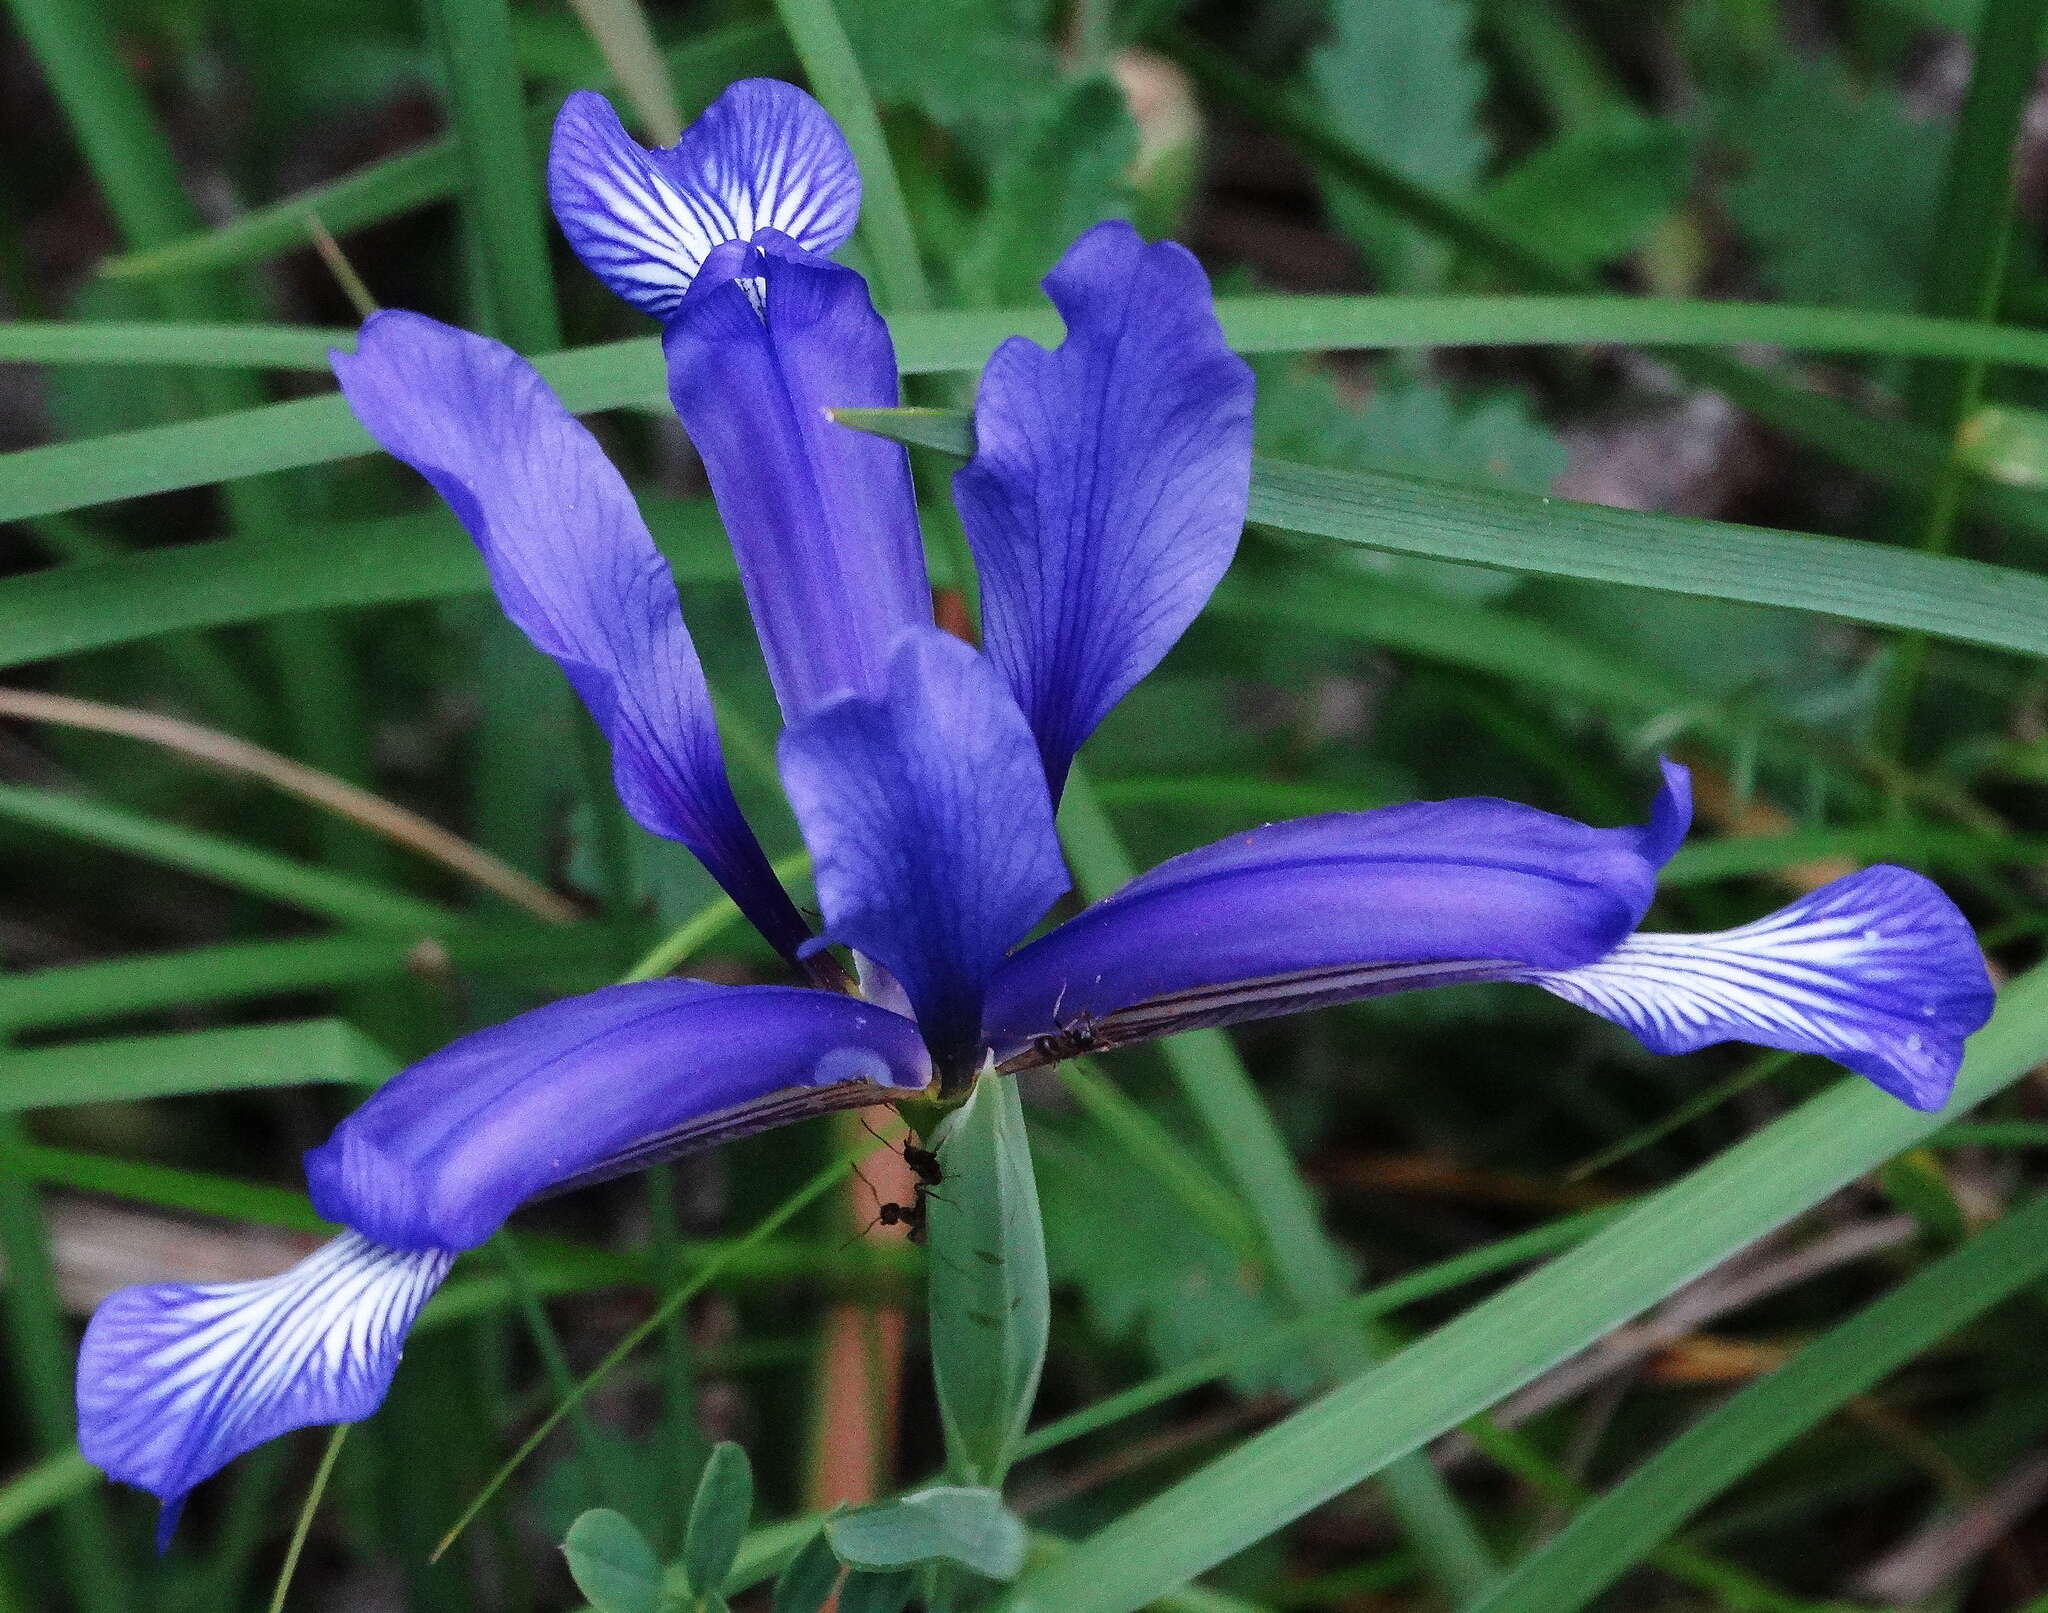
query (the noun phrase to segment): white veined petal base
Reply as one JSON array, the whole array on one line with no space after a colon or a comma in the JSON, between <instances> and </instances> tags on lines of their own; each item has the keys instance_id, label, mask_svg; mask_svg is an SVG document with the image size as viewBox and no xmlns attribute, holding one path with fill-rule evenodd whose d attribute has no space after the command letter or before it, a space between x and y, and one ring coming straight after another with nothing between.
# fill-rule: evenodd
<instances>
[{"instance_id":1,"label":"white veined petal base","mask_svg":"<svg viewBox=\"0 0 2048 1613\"><path fill-rule=\"evenodd\" d=\"M1989 1016L1993 990L1967 921L1932 883L1903 869L1879 865L1844 878L1750 925L1706 935L1637 934L1597 962L1567 971L1522 973L1519 977L1622 1025L1654 1052L1678 1054L1727 1039L1831 1057L1918 1109L1939 1108L1953 1086L1964 1038Z\"/></svg>"},{"instance_id":2,"label":"white veined petal base","mask_svg":"<svg viewBox=\"0 0 2048 1613\"><path fill-rule=\"evenodd\" d=\"M380 1405L397 1364L406 1331L453 1261L449 1252L389 1250L350 1231L275 1278L200 1286L165 1284L126 1288L109 1297L93 1316L81 1348L77 1384L80 1447L87 1458L113 1477L153 1492L165 1504L165 1537L186 1492L238 1455L286 1431L311 1425L361 1420Z\"/></svg>"}]
</instances>

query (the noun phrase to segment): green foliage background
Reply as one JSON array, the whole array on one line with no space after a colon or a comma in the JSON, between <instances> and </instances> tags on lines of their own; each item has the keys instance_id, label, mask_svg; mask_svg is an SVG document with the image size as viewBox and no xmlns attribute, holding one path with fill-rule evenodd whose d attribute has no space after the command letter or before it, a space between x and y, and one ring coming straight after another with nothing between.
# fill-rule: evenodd
<instances>
[{"instance_id":1,"label":"green foliage background","mask_svg":"<svg viewBox=\"0 0 2048 1613\"><path fill-rule=\"evenodd\" d=\"M816 1606L846 1562L841 1609L1129 1610L2048 1607L2041 1165L2048 981L2038 968L2048 775L2048 435L2041 0L1246 0L585 0L581 1L9 0L0 82L0 962L0 1609L197 1610L296 1603L417 1610ZM693 862L623 819L598 745L555 674L495 616L468 543L332 398L323 354L352 338L351 289L495 333L534 356L624 464L681 581L743 796L773 855L802 862L772 775L775 712L704 482L664 405L656 342L567 256L540 206L538 154L568 88L608 88L650 140L757 72L808 81L860 147L870 203L849 258L871 275L918 403L958 410L1004 334L1058 335L1035 284L1078 229L1116 215L1195 247L1261 380L1253 530L1208 615L1091 743L1062 825L1081 892L1252 821L1426 796L1495 793L1607 823L1640 814L1660 751L1696 768L1707 807L1654 915L1671 928L1740 923L1838 866L1885 858L1936 874L1974 917L2009 984L1948 1113L1916 1117L1821 1063L1728 1049L1664 1061L1535 992L1458 987L1129 1052L1041 1077L958 1147L1006 1187L956 1208L1029 1274L1042 1211L1051 1339L1026 1432L973 1419L956 1365L985 1299L918 1250L863 1241L838 1189L852 1138L814 1124L527 1212L429 1308L386 1410L338 1446L295 1435L208 1486L163 1560L137 1497L107 1490L73 1447L69 1356L90 1300L116 1282L273 1271L318 1232L295 1162L366 1089L462 1030L643 967L772 979ZM835 1306L903 1313L910 1339L877 1502L821 1533L814 1497ZM226 734L452 829L555 896L507 900L384 834L217 764ZM865 422L916 441L936 577L971 588L943 493L959 421ZM1029 1394L1029 1361L1003 1360L991 1397Z\"/></svg>"}]
</instances>

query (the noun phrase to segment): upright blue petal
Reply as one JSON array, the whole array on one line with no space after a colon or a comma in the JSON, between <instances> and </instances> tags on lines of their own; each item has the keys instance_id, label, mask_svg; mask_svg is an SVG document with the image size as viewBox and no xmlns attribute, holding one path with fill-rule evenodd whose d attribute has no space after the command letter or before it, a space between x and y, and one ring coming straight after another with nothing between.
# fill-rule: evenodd
<instances>
[{"instance_id":1,"label":"upright blue petal","mask_svg":"<svg viewBox=\"0 0 2048 1613\"><path fill-rule=\"evenodd\" d=\"M1018 1069L1090 1049L1421 987L1482 980L1530 982L1624 1025L1655 1052L1678 1052L1730 1039L1828 1055L1917 1107L1937 1107L1951 1088L1966 1036L1989 1016L1991 988L1966 920L1934 885L1909 871L1881 866L1848 877L1756 923L1715 935L1685 936L1633 933L1689 817L1685 772L1667 763L1665 788L1645 828L1601 830L1502 800L1444 801L1275 824L1170 861L1009 958L991 982L984 1025L997 1058Z\"/></svg>"},{"instance_id":2,"label":"upright blue petal","mask_svg":"<svg viewBox=\"0 0 2048 1613\"><path fill-rule=\"evenodd\" d=\"M464 1250L487 1239L517 1206L534 1197L818 1113L901 1098L925 1087L930 1067L914 1025L897 1015L833 992L781 987L727 987L683 979L620 985L555 1003L464 1038L404 1071L360 1107L306 1161L312 1199L319 1212L392 1249Z\"/></svg>"},{"instance_id":3,"label":"upright blue petal","mask_svg":"<svg viewBox=\"0 0 2048 1613\"><path fill-rule=\"evenodd\" d=\"M861 203L860 179L850 149L822 106L791 84L752 78L732 84L670 149L645 150L626 133L608 102L592 92L576 92L565 101L555 125L547 170L551 202L564 233L582 260L621 298L661 320L673 314L707 256L724 242L751 242L762 229L773 229L811 251L830 254L852 236Z\"/></svg>"},{"instance_id":4,"label":"upright blue petal","mask_svg":"<svg viewBox=\"0 0 2048 1613\"><path fill-rule=\"evenodd\" d=\"M1508 801L1476 799L1421 803L1271 824L1170 860L1016 953L999 970L990 988L986 1030L999 1059L1032 1061L1033 1042L1064 1037L1071 1046L1106 1045L1426 985L1496 977L1508 967L1570 968L1605 956L1633 931L1650 902L1669 827L1685 813L1684 774L1669 779L1651 829L1600 829Z\"/></svg>"},{"instance_id":5,"label":"upright blue petal","mask_svg":"<svg viewBox=\"0 0 2048 1613\"><path fill-rule=\"evenodd\" d=\"M1966 1038L1987 1020L1996 994L1968 924L1940 889L1908 870L1880 864L1843 877L1763 919L1732 930L1704 935L1636 934L1598 961L1568 970L1516 975L1624 1026L1654 1053L1680 1053L1729 1039L1831 1057L1917 1110L1938 1110L1951 1094Z\"/></svg>"},{"instance_id":6,"label":"upright blue petal","mask_svg":"<svg viewBox=\"0 0 2048 1613\"><path fill-rule=\"evenodd\" d=\"M1198 613L1230 563L1245 519L1251 464L1252 372L1224 344L1203 272L1192 256L1173 242L1146 246L1128 224L1111 221L1083 234L1044 283L1068 327L1064 343L1051 353L1020 337L1002 344L983 373L975 414L977 454L954 478L956 498L981 576L987 649L1030 721L1055 798L1081 743L1122 696L1157 664Z\"/></svg>"},{"instance_id":7,"label":"upright blue petal","mask_svg":"<svg viewBox=\"0 0 2048 1613\"><path fill-rule=\"evenodd\" d=\"M664 333L672 400L703 462L730 537L769 670L787 720L794 722L839 694L882 695L890 646L904 629L932 622L931 600L906 454L900 446L837 426L826 417L833 405L894 407L900 394L891 339L859 275L810 255L770 232L759 246L724 246L715 251Z\"/></svg>"},{"instance_id":8,"label":"upright blue petal","mask_svg":"<svg viewBox=\"0 0 2048 1613\"><path fill-rule=\"evenodd\" d=\"M444 1276L454 1256L444 1251L393 1252L348 1232L276 1278L199 1286L167 1284L121 1289L98 1308L82 1341L77 1374L78 1441L84 1457L117 1479L150 1491L164 1504L157 1543L166 1545L186 1493L247 1450L294 1428L364 1419L382 1403L412 1320Z\"/></svg>"},{"instance_id":9,"label":"upright blue petal","mask_svg":"<svg viewBox=\"0 0 2048 1613\"><path fill-rule=\"evenodd\" d=\"M333 354L333 364L351 408L381 446L422 473L454 510L481 551L501 606L535 646L557 661L611 742L616 786L630 813L650 831L686 844L773 944L792 958L810 932L776 879L731 794L702 670L681 615L673 580L622 480L586 429L565 410L531 366L504 346L412 313L387 312L365 322L357 354Z\"/></svg>"},{"instance_id":10,"label":"upright blue petal","mask_svg":"<svg viewBox=\"0 0 2048 1613\"><path fill-rule=\"evenodd\" d=\"M783 779L814 858L827 935L878 961L901 983L947 1084L973 1074L984 986L1004 953L1068 886L1051 810L1028 727L993 669L969 647L934 628L906 633L896 649L883 698L846 697L786 730L780 746Z\"/></svg>"}]
</instances>

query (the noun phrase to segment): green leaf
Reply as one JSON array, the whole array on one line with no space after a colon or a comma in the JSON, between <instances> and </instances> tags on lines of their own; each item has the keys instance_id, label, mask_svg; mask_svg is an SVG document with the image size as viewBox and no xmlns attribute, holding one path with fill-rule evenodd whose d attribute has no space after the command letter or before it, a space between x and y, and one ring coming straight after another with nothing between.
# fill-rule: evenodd
<instances>
[{"instance_id":1,"label":"green leaf","mask_svg":"<svg viewBox=\"0 0 2048 1613\"><path fill-rule=\"evenodd\" d=\"M1842 68L1831 60L1810 66L1787 54L1776 59L1762 80L1725 98L1712 110L1716 134L1747 161L1747 169L1725 189L1729 215L1758 248L1764 276L1786 298L1801 302L1909 307L1928 245L1946 132L1909 115L1893 90L1882 85L1853 88Z\"/></svg>"},{"instance_id":2,"label":"green leaf","mask_svg":"<svg viewBox=\"0 0 2048 1613\"><path fill-rule=\"evenodd\" d=\"M573 1580L598 1613L658 1613L663 1570L652 1548L629 1520L613 1510L596 1509L579 1516L569 1530L562 1546Z\"/></svg>"},{"instance_id":3,"label":"green leaf","mask_svg":"<svg viewBox=\"0 0 2048 1613\"><path fill-rule=\"evenodd\" d=\"M355 330L238 324L72 321L20 321L0 326L0 362L64 365L164 365L329 372L329 349L354 350Z\"/></svg>"},{"instance_id":4,"label":"green leaf","mask_svg":"<svg viewBox=\"0 0 2048 1613\"><path fill-rule=\"evenodd\" d=\"M944 1180L928 1199L930 1348L951 1471L965 1482L999 1485L1030 1414L1044 1360L1049 1329L1049 1294L1042 1221L1016 1080L984 1075L965 1104L946 1121L936 1148Z\"/></svg>"},{"instance_id":5,"label":"green leaf","mask_svg":"<svg viewBox=\"0 0 2048 1613\"><path fill-rule=\"evenodd\" d=\"M371 1087L395 1074L400 1062L343 1019L312 1020L76 1043L9 1052L0 1084L0 1112L93 1102L126 1101L180 1094L328 1083Z\"/></svg>"},{"instance_id":6,"label":"green leaf","mask_svg":"<svg viewBox=\"0 0 2048 1613\"><path fill-rule=\"evenodd\" d=\"M1410 179L1455 192L1471 188L1489 159L1490 145L1478 116L1486 91L1486 74L1472 50L1474 11L1468 0L1337 0L1332 8L1333 36L1310 57L1310 79L1336 129ZM1336 221L1365 249L1392 290L1411 290L1439 278L1448 255L1413 226L1402 223L1334 177L1327 180Z\"/></svg>"},{"instance_id":7,"label":"green leaf","mask_svg":"<svg viewBox=\"0 0 2048 1613\"><path fill-rule=\"evenodd\" d=\"M1046 38L1046 4L1038 0L841 0L838 9L876 97L889 105L917 107L934 122L964 136L980 149L1001 153L1030 121L1033 109L1058 82L1058 62Z\"/></svg>"},{"instance_id":8,"label":"green leaf","mask_svg":"<svg viewBox=\"0 0 2048 1613\"><path fill-rule=\"evenodd\" d=\"M690 1512L680 1564L692 1593L701 1602L724 1591L752 1514L754 1485L751 1468L745 1450L733 1441L722 1441L714 1447L702 1472Z\"/></svg>"},{"instance_id":9,"label":"green leaf","mask_svg":"<svg viewBox=\"0 0 2048 1613\"><path fill-rule=\"evenodd\" d=\"M1574 127L1519 162L1483 192L1483 205L1509 230L1543 238L1558 257L1574 265L1596 268L1633 249L1683 201L1688 179L1688 145L1683 132L1672 125L1620 107L1607 109L1596 121Z\"/></svg>"},{"instance_id":10,"label":"green leaf","mask_svg":"<svg viewBox=\"0 0 2048 1613\"><path fill-rule=\"evenodd\" d=\"M1022 1570L1028 1540L1026 1528L993 1489L938 1486L916 1491L890 1502L835 1513L825 1521L825 1535L841 1561L858 1570L882 1570L940 1560L951 1561L990 1579L1009 1581Z\"/></svg>"},{"instance_id":11,"label":"green leaf","mask_svg":"<svg viewBox=\"0 0 2048 1613\"><path fill-rule=\"evenodd\" d=\"M1591 1602L1713 1498L1857 1395L1990 1308L2048 1274L2048 1199L2035 1198L1811 1343L1782 1368L1751 1384L1679 1435L1518 1564L1470 1613L1574 1613Z\"/></svg>"},{"instance_id":12,"label":"green leaf","mask_svg":"<svg viewBox=\"0 0 2048 1613\"><path fill-rule=\"evenodd\" d=\"M820 1531L812 1536L790 1559L777 1579L773 1594L772 1613L819 1613L837 1585L841 1569L840 1561L824 1533Z\"/></svg>"},{"instance_id":13,"label":"green leaf","mask_svg":"<svg viewBox=\"0 0 2048 1613\"><path fill-rule=\"evenodd\" d=\"M1753 341L1828 351L1921 354L2048 368L2048 333L1958 321L1821 309L1600 297L1412 298L1269 297L1219 298L1218 312L1232 346L1244 353L1317 351L1345 348L1600 342L1710 346ZM336 396L260 406L173 425L0 454L0 521L368 454L373 446ZM1060 340L1060 324L1047 308L1003 311L951 310L890 315L900 370L907 375L978 370L1001 339L1018 333L1047 344ZM537 365L576 413L633 405L667 411L659 343L642 337L543 357ZM1870 474L1934 465L1939 444L1852 413L1857 442L1829 449ZM1789 428L1825 401L1783 388L1787 405L1772 417ZM2048 531L2048 504L2028 496L2002 509L2010 520L2023 508ZM1770 385L1764 372L1743 369L1746 385ZM1733 386L1732 372L1716 374L1710 384Z\"/></svg>"},{"instance_id":14,"label":"green leaf","mask_svg":"<svg viewBox=\"0 0 2048 1613\"><path fill-rule=\"evenodd\" d=\"M1128 215L1131 195L1123 177L1136 151L1137 137L1123 90L1109 78L1093 77L1067 83L1050 95L1030 128L1007 146L991 177L989 199L959 270L965 295L979 304L1025 303L1074 237L1098 221Z\"/></svg>"},{"instance_id":15,"label":"green leaf","mask_svg":"<svg viewBox=\"0 0 2048 1613\"><path fill-rule=\"evenodd\" d=\"M1274 531L1327 538L1378 550L1803 610L2038 655L2048 654L2048 579L2013 569L1862 542L1468 488L1385 472L1342 472L1263 460L1255 462L1249 520ZM972 450L967 419L935 411L839 410L835 419L900 440L964 456Z\"/></svg>"},{"instance_id":16,"label":"green leaf","mask_svg":"<svg viewBox=\"0 0 2048 1613\"><path fill-rule=\"evenodd\" d=\"M1274 1531L1507 1395L1530 1379L1937 1129L1943 1118L1907 1109L1860 1080L1848 1078L1634 1207L1588 1241L1147 1501L1058 1560L1028 1572L998 1605L1009 1613L1127 1613ZM2048 1055L2048 968L2039 968L2009 983L1991 1023L1972 1040L1951 1115L2002 1091Z\"/></svg>"}]
</instances>

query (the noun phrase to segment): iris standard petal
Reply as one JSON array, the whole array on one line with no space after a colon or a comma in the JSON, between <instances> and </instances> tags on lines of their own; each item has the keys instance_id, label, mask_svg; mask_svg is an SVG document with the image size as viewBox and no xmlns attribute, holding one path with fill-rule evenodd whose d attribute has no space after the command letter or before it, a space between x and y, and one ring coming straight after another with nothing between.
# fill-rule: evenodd
<instances>
[{"instance_id":1,"label":"iris standard petal","mask_svg":"<svg viewBox=\"0 0 2048 1613\"><path fill-rule=\"evenodd\" d=\"M746 594L785 718L793 722L839 693L882 694L888 650L901 630L932 622L930 594L907 458L901 446L832 424L825 410L838 405L893 407L900 393L891 339L860 276L769 235L765 248L724 246L712 255L691 294L665 331L671 397L704 465L734 549Z\"/></svg>"},{"instance_id":2,"label":"iris standard petal","mask_svg":"<svg viewBox=\"0 0 2048 1613\"><path fill-rule=\"evenodd\" d=\"M1649 905L1659 864L1675 845L1688 812L1685 770L1673 767L1647 828L1601 829L1504 800L1467 798L1276 823L1172 859L1006 960L991 983L985 1030L999 1060L1029 1064L1089 1045L1103 1046L1432 984L1497 977L1510 968L1567 969L1602 958L1630 934Z\"/></svg>"},{"instance_id":3,"label":"iris standard petal","mask_svg":"<svg viewBox=\"0 0 2048 1613\"><path fill-rule=\"evenodd\" d=\"M205 1285L162 1284L122 1289L101 1304L86 1330L77 1367L78 1440L84 1456L112 1477L150 1491L164 1503L158 1546L166 1544L185 1494L243 1452L294 1428L366 1418L383 1400L412 1320L445 1275L453 1256L441 1250L386 1250L351 1231L273 1279Z\"/></svg>"},{"instance_id":4,"label":"iris standard petal","mask_svg":"<svg viewBox=\"0 0 2048 1613\"><path fill-rule=\"evenodd\" d=\"M672 575L650 537L624 482L587 430L565 410L532 366L502 345L416 314L387 311L365 322L356 354L333 354L333 364L351 408L380 445L427 477L479 546L503 610L535 645L559 664L611 742L616 786L628 810L650 831L686 844L773 944L792 958L810 932L777 881L731 794L702 668L683 622Z\"/></svg>"},{"instance_id":5,"label":"iris standard petal","mask_svg":"<svg viewBox=\"0 0 2048 1613\"><path fill-rule=\"evenodd\" d=\"M976 457L954 477L955 495L981 576L987 649L1032 725L1055 798L1082 742L1117 701L1158 663L1200 610L1232 559L1245 517L1251 466L1252 373L1224 344L1203 272L1190 253L1170 242L1146 245L1127 224L1111 221L1084 233L1043 283L1068 327L1063 345L1049 352L1020 337L1003 343L983 372L975 413Z\"/></svg>"},{"instance_id":6,"label":"iris standard petal","mask_svg":"<svg viewBox=\"0 0 2048 1613\"><path fill-rule=\"evenodd\" d=\"M551 203L565 235L581 259L620 298L661 320L673 314L708 255L722 243L751 241L761 229L775 229L807 249L828 254L852 236L862 194L857 167L840 131L818 103L789 83L753 78L731 85L670 148L647 150L631 138L604 97L588 91L571 94L558 115L549 151L548 182Z\"/></svg>"},{"instance_id":7,"label":"iris standard petal","mask_svg":"<svg viewBox=\"0 0 2048 1613\"><path fill-rule=\"evenodd\" d=\"M523 1201L812 1114L907 1096L926 1086L929 1065L914 1025L879 1008L827 991L660 980L617 986L561 1001L462 1039L401 1073L354 1112L306 1161L312 1199L319 1212L392 1249L464 1250L484 1241Z\"/></svg>"},{"instance_id":8,"label":"iris standard petal","mask_svg":"<svg viewBox=\"0 0 2048 1613\"><path fill-rule=\"evenodd\" d=\"M1951 901L1927 879L1901 868L1879 865L1849 875L1754 923L1712 935L1636 934L1596 962L1560 972L1532 972L1516 975L1624 1026L1654 1053L1680 1053L1728 1039L1828 1056L1916 1109L1937 1110L1951 1094L1966 1038L1989 1018L1995 994L1970 926Z\"/></svg>"},{"instance_id":9,"label":"iris standard petal","mask_svg":"<svg viewBox=\"0 0 2048 1613\"><path fill-rule=\"evenodd\" d=\"M1069 883L1029 728L994 670L970 647L933 627L904 634L892 659L885 698L844 698L786 730L780 746L783 780L813 857L827 936L879 961L902 984L946 1083L973 1074L984 985L1006 950L1038 920Z\"/></svg>"}]
</instances>

